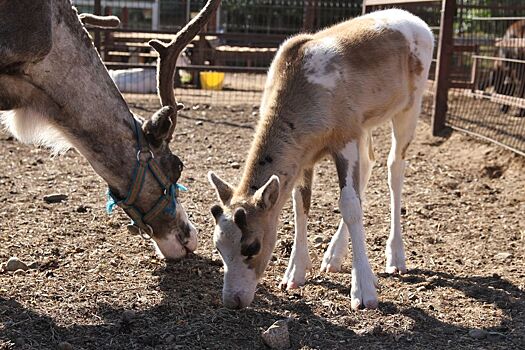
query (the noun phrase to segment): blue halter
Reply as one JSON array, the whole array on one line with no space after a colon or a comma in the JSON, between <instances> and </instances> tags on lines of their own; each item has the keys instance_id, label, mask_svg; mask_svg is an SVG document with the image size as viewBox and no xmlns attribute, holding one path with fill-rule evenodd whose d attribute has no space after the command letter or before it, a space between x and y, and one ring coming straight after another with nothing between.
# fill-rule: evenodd
<instances>
[{"instance_id":1,"label":"blue halter","mask_svg":"<svg viewBox=\"0 0 525 350\"><path fill-rule=\"evenodd\" d=\"M136 119L133 118L137 143L137 161L133 173L132 184L125 199L118 199L114 193L108 188L106 208L107 213L111 214L115 206L120 206L132 220L132 226L142 233L150 236L154 233L150 224L160 213L164 212L174 217L176 216L177 198L178 191L187 191L186 187L177 183L171 183L168 177L165 176L155 159L153 152L141 142L142 134L138 127ZM151 172L164 192L150 210L144 213L138 208L134 204L140 194L146 174L148 170Z\"/></svg>"}]
</instances>

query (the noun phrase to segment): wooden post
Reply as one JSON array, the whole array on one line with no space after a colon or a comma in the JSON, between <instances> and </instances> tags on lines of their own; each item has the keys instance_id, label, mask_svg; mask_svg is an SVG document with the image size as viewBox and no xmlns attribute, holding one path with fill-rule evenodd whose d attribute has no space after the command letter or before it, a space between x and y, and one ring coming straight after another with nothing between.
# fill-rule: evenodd
<instances>
[{"instance_id":1,"label":"wooden post","mask_svg":"<svg viewBox=\"0 0 525 350\"><path fill-rule=\"evenodd\" d=\"M303 10L303 25L302 30L308 32L313 31L315 20L316 15L315 12L315 8L317 4L318 3L313 3L314 0L308 0L304 3Z\"/></svg>"},{"instance_id":2,"label":"wooden post","mask_svg":"<svg viewBox=\"0 0 525 350\"><path fill-rule=\"evenodd\" d=\"M453 30L454 18L456 7L456 0L443 0L440 24L440 35L438 47L436 71L436 88L434 98L434 105L432 119L432 135L437 136L445 128L446 122L446 115L448 107L448 97L449 81L453 50Z\"/></svg>"},{"instance_id":3,"label":"wooden post","mask_svg":"<svg viewBox=\"0 0 525 350\"><path fill-rule=\"evenodd\" d=\"M96 29L94 31L94 44L96 48L100 55L101 42L101 39L100 30ZM97 15L101 15L101 0L94 0L94 14Z\"/></svg>"}]
</instances>

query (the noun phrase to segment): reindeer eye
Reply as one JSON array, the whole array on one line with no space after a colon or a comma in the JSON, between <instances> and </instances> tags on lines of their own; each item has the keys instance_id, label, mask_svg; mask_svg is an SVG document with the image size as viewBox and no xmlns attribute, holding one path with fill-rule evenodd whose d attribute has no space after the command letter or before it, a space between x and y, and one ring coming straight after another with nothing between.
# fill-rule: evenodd
<instances>
[{"instance_id":1,"label":"reindeer eye","mask_svg":"<svg viewBox=\"0 0 525 350\"><path fill-rule=\"evenodd\" d=\"M249 245L245 245L241 246L241 254L249 259L258 254L260 250L261 247L259 242L257 239L256 241L252 243Z\"/></svg>"}]
</instances>

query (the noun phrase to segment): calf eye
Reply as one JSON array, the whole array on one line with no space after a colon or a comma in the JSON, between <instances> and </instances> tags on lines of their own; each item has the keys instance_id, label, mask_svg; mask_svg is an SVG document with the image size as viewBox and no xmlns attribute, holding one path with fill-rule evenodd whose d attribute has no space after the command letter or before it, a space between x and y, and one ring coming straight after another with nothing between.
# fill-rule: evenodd
<instances>
[{"instance_id":1,"label":"calf eye","mask_svg":"<svg viewBox=\"0 0 525 350\"><path fill-rule=\"evenodd\" d=\"M242 255L247 257L250 258L259 253L261 246L260 247L260 242L257 240L252 243L248 245L245 245L241 246L241 253Z\"/></svg>"}]
</instances>

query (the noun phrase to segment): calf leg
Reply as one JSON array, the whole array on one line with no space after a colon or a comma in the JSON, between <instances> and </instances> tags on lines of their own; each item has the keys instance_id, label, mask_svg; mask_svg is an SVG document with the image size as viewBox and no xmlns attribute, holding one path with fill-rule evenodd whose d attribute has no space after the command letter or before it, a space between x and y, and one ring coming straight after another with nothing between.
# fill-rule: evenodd
<instances>
[{"instance_id":1,"label":"calf leg","mask_svg":"<svg viewBox=\"0 0 525 350\"><path fill-rule=\"evenodd\" d=\"M335 155L337 171L340 182L341 192L339 205L343 220L349 231L352 245L352 273L351 304L354 309L364 306L368 308L376 308L378 303L376 289L376 284L377 280L371 269L367 255L360 194L360 161L359 142L355 141L349 143Z\"/></svg>"},{"instance_id":2,"label":"calf leg","mask_svg":"<svg viewBox=\"0 0 525 350\"><path fill-rule=\"evenodd\" d=\"M311 197L311 190L313 175L313 168L304 170L302 180L300 184L293 189L293 205L295 220L295 234L294 243L287 269L280 284L281 289L292 289L297 288L305 283L306 270L311 270L312 265L308 250L307 233L307 219L309 212Z\"/></svg>"},{"instance_id":3,"label":"calf leg","mask_svg":"<svg viewBox=\"0 0 525 350\"><path fill-rule=\"evenodd\" d=\"M321 271L326 272L337 272L341 271L342 263L348 252L349 231L343 219L341 219L337 232L332 238L330 243L324 255L321 267ZM361 201L363 201L365 189L370 177L372 167L375 159L373 150L371 134L367 133L360 139L359 148L359 168L360 174L359 189ZM340 161L335 157L336 164Z\"/></svg>"},{"instance_id":4,"label":"calf leg","mask_svg":"<svg viewBox=\"0 0 525 350\"><path fill-rule=\"evenodd\" d=\"M392 120L392 144L388 160L388 180L390 191L391 203L390 207L391 211L391 228L386 249L386 273L406 273L405 256L401 228L401 194L404 177L405 161L405 153L413 137L421 104L420 98L415 98L416 101L410 109L399 114Z\"/></svg>"}]
</instances>

